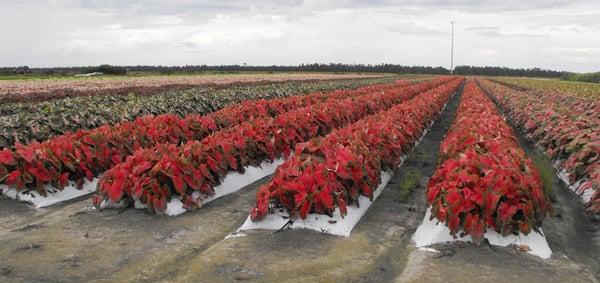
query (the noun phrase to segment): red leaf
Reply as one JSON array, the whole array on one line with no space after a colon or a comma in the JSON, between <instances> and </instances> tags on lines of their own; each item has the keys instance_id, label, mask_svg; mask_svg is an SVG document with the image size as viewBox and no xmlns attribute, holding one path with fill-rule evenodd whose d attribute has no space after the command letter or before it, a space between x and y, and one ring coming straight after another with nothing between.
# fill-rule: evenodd
<instances>
[{"instance_id":1,"label":"red leaf","mask_svg":"<svg viewBox=\"0 0 600 283\"><path fill-rule=\"evenodd\" d=\"M35 148L32 146L25 146L18 144L16 146L16 153L27 162L29 163L33 162L33 161L35 157Z\"/></svg>"},{"instance_id":2,"label":"red leaf","mask_svg":"<svg viewBox=\"0 0 600 283\"><path fill-rule=\"evenodd\" d=\"M152 167L152 163L146 161L136 165L133 169L133 174L138 175L139 175L143 173Z\"/></svg>"},{"instance_id":3,"label":"red leaf","mask_svg":"<svg viewBox=\"0 0 600 283\"><path fill-rule=\"evenodd\" d=\"M238 166L238 164L236 158L228 154L227 156L226 154L226 158L230 166L233 170L236 170Z\"/></svg>"},{"instance_id":4,"label":"red leaf","mask_svg":"<svg viewBox=\"0 0 600 283\"><path fill-rule=\"evenodd\" d=\"M104 190L107 194L109 198L113 203L117 203L122 197L124 192L123 190L126 174L123 169L114 170L114 178L111 183L104 183Z\"/></svg>"},{"instance_id":5,"label":"red leaf","mask_svg":"<svg viewBox=\"0 0 600 283\"><path fill-rule=\"evenodd\" d=\"M333 209L334 205L334 202L333 197L329 191L330 190L324 189L319 192L319 197L323 205L328 209Z\"/></svg>"},{"instance_id":6,"label":"red leaf","mask_svg":"<svg viewBox=\"0 0 600 283\"><path fill-rule=\"evenodd\" d=\"M458 232L460 222L460 218L457 216L451 215L449 218L448 226L451 232L452 233L454 234Z\"/></svg>"},{"instance_id":7,"label":"red leaf","mask_svg":"<svg viewBox=\"0 0 600 283\"><path fill-rule=\"evenodd\" d=\"M45 168L40 164L39 163L37 167L28 167L27 172L31 174L35 177L38 182L48 182L52 180L50 174L46 168Z\"/></svg>"},{"instance_id":8,"label":"red leaf","mask_svg":"<svg viewBox=\"0 0 600 283\"><path fill-rule=\"evenodd\" d=\"M502 202L498 207L498 212L500 221L505 222L512 218L513 215L517 212L518 208L519 207L509 205L505 202Z\"/></svg>"},{"instance_id":9,"label":"red leaf","mask_svg":"<svg viewBox=\"0 0 600 283\"><path fill-rule=\"evenodd\" d=\"M3 149L5 150L0 151L0 163L6 165L13 165L15 164L15 160L13 156L12 152L7 149Z\"/></svg>"},{"instance_id":10,"label":"red leaf","mask_svg":"<svg viewBox=\"0 0 600 283\"><path fill-rule=\"evenodd\" d=\"M69 173L67 172L60 174L59 180L58 182L59 186L63 187L67 185L68 183L68 181Z\"/></svg>"},{"instance_id":11,"label":"red leaf","mask_svg":"<svg viewBox=\"0 0 600 283\"><path fill-rule=\"evenodd\" d=\"M121 163L121 156L115 154L115 156L114 154L111 158L111 162L112 161L114 165L119 164Z\"/></svg>"},{"instance_id":12,"label":"red leaf","mask_svg":"<svg viewBox=\"0 0 600 283\"><path fill-rule=\"evenodd\" d=\"M307 193L305 192L300 192L294 196L294 200L297 206L300 206L300 204L306 201Z\"/></svg>"},{"instance_id":13,"label":"red leaf","mask_svg":"<svg viewBox=\"0 0 600 283\"><path fill-rule=\"evenodd\" d=\"M217 165L214 159L210 157L208 157L207 160L207 162L209 166L212 171L217 171Z\"/></svg>"},{"instance_id":14,"label":"red leaf","mask_svg":"<svg viewBox=\"0 0 600 283\"><path fill-rule=\"evenodd\" d=\"M452 206L456 203L461 199L461 197L457 190L450 190L446 196L446 200L449 205Z\"/></svg>"},{"instance_id":15,"label":"red leaf","mask_svg":"<svg viewBox=\"0 0 600 283\"><path fill-rule=\"evenodd\" d=\"M373 191L369 185L365 183L364 182L361 188L362 188L362 193L370 199L372 200L373 196Z\"/></svg>"},{"instance_id":16,"label":"red leaf","mask_svg":"<svg viewBox=\"0 0 600 283\"><path fill-rule=\"evenodd\" d=\"M11 172L6 179L6 181L8 185L12 185L16 184L18 180L21 176L21 174L19 170L15 170Z\"/></svg>"},{"instance_id":17,"label":"red leaf","mask_svg":"<svg viewBox=\"0 0 600 283\"><path fill-rule=\"evenodd\" d=\"M184 180L180 174L174 174L172 177L173 183L176 190L180 195L183 195L185 191L185 184Z\"/></svg>"},{"instance_id":18,"label":"red leaf","mask_svg":"<svg viewBox=\"0 0 600 283\"><path fill-rule=\"evenodd\" d=\"M157 213L162 213L165 211L166 207L166 199L162 198L154 197L156 198L152 198L152 206Z\"/></svg>"},{"instance_id":19,"label":"red leaf","mask_svg":"<svg viewBox=\"0 0 600 283\"><path fill-rule=\"evenodd\" d=\"M301 205L300 210L300 215L301 219L306 219L307 216L310 210L310 205L308 201L304 201Z\"/></svg>"},{"instance_id":20,"label":"red leaf","mask_svg":"<svg viewBox=\"0 0 600 283\"><path fill-rule=\"evenodd\" d=\"M474 222L470 233L475 242L478 243L482 240L485 233L485 223L482 218L478 220L480 221L476 221Z\"/></svg>"}]
</instances>

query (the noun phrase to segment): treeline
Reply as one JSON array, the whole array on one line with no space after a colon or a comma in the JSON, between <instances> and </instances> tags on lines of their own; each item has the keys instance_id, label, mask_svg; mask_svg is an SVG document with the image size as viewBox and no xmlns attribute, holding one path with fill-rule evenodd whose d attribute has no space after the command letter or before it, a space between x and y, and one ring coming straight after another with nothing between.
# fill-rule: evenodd
<instances>
[{"instance_id":1,"label":"treeline","mask_svg":"<svg viewBox=\"0 0 600 283\"><path fill-rule=\"evenodd\" d=\"M125 75L128 71L128 67L122 66L101 65L99 66L75 67L63 67L41 68L29 68L28 66L10 67L4 67L0 68L0 75L4 76L19 75L72 75L77 74L99 72L99 73L115 75Z\"/></svg>"},{"instance_id":2,"label":"treeline","mask_svg":"<svg viewBox=\"0 0 600 283\"><path fill-rule=\"evenodd\" d=\"M596 83L600 83L600 72L597 72L593 73L565 73L562 77L563 80L581 82Z\"/></svg>"},{"instance_id":3,"label":"treeline","mask_svg":"<svg viewBox=\"0 0 600 283\"><path fill-rule=\"evenodd\" d=\"M112 66L108 65L79 67L33 68L27 66L7 68L0 68L0 75L21 75L25 74L42 75L69 75L85 73L97 72L120 75L130 72L153 72L165 74L178 73L193 73L214 71L219 72L237 72L246 71L269 72L291 71L312 72L344 72L377 73L420 74L448 74L449 70L443 67L417 66L406 66L394 64L379 64L375 65L367 64L343 64L339 63L321 64L316 63L314 64L303 64L296 66L281 66L277 65L267 66L229 65L214 66L204 65L166 66ZM460 75L512 76L543 77L551 77L556 78L564 76L565 72L556 71L537 68L532 69L497 67L457 66L454 73Z\"/></svg>"},{"instance_id":4,"label":"treeline","mask_svg":"<svg viewBox=\"0 0 600 283\"><path fill-rule=\"evenodd\" d=\"M236 72L245 71L268 72L294 71L313 72L334 72L389 73L412 74L446 74L450 71L442 67L416 66L406 66L390 64L369 65L357 64L341 64L337 63L325 64L318 64L304 64L296 66L282 66L278 65L264 66L232 65L211 66L207 65L164 66L117 66L103 65L96 67L67 67L45 68L29 68L25 66L12 68L0 68L0 74L6 75L15 74L33 74L56 75L66 75L95 72L102 72L108 74L121 74L127 72L155 72L167 74L172 73L190 73L214 71L221 72Z\"/></svg>"},{"instance_id":5,"label":"treeline","mask_svg":"<svg viewBox=\"0 0 600 283\"><path fill-rule=\"evenodd\" d=\"M505 76L528 77L542 77L555 78L562 77L566 72L549 70L538 68L533 68L529 69L521 68L493 67L485 66L486 67L470 66L457 66L454 71L454 74L461 75L473 75L496 76Z\"/></svg>"}]
</instances>

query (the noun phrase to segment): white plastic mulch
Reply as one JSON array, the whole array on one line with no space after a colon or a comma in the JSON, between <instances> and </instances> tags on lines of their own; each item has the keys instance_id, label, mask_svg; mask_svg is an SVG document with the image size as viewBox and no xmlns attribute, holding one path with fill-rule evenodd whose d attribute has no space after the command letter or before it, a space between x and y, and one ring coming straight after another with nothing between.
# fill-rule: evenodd
<instances>
[{"instance_id":1,"label":"white plastic mulch","mask_svg":"<svg viewBox=\"0 0 600 283\"><path fill-rule=\"evenodd\" d=\"M294 229L308 229L318 231L323 233L348 237L355 226L365 214L372 203L367 197L361 195L358 199L359 206L347 206L347 215L342 218L338 207L335 210L332 217L325 215L312 213L308 215L306 219L294 219L288 225L289 219L289 214L285 211L277 211L268 215L260 221L254 222L248 217L242 226L237 231L261 229L270 230L278 230L288 224L286 227ZM373 201L377 198L385 187L394 173L382 171L380 184L374 192Z\"/></svg>"},{"instance_id":2,"label":"white plastic mulch","mask_svg":"<svg viewBox=\"0 0 600 283\"><path fill-rule=\"evenodd\" d=\"M49 185L44 186L49 194L46 198L34 190L28 189L17 192L17 189L4 185L0 185L0 194L10 198L26 202L33 204L35 208L42 208L93 193L95 192L99 178L94 178L91 182L85 181L82 190L78 190L74 184L67 186L61 191ZM215 187L215 195L209 197L203 200L203 203L207 203L221 197L235 192L246 186L274 173L275 169L285 161L281 158L276 160L272 163L268 162L261 162L260 167L246 166L244 175L237 172L229 173L223 181L221 185ZM174 197L167 205L166 214L174 216L186 212L181 201ZM104 201L100 207L103 208L115 208L122 207L123 203L112 203L109 201ZM136 208L143 208L143 205L136 204Z\"/></svg>"},{"instance_id":3,"label":"white plastic mulch","mask_svg":"<svg viewBox=\"0 0 600 283\"><path fill-rule=\"evenodd\" d=\"M222 197L233 193L261 179L274 173L277 167L284 162L284 158L278 158L272 163L269 161L263 161L259 167L251 166L246 166L244 174L241 174L237 172L229 172L220 185L214 188L215 195L206 198L202 200L204 204L208 203ZM183 209L183 204L178 198L173 198L168 202L165 214L172 216L180 215L188 210ZM136 205L137 208L142 208L138 205Z\"/></svg>"},{"instance_id":4,"label":"white plastic mulch","mask_svg":"<svg viewBox=\"0 0 600 283\"><path fill-rule=\"evenodd\" d=\"M520 233L517 235L510 235L505 237L493 230L487 230L483 237L488 240L491 245L506 247L512 245L517 246L527 246L529 249L528 253L545 259L550 258L552 252L544 235L542 230L538 233L533 231L527 235ZM467 236L454 238L450 235L450 231L447 226L434 219L430 220L431 213L428 209L422 223L413 235L412 240L417 248L426 247L435 244L442 243L446 243L458 241L467 242L472 242L471 236Z\"/></svg>"},{"instance_id":5,"label":"white plastic mulch","mask_svg":"<svg viewBox=\"0 0 600 283\"><path fill-rule=\"evenodd\" d=\"M288 212L282 210L278 210L268 215L263 219L254 223L249 216L239 229L231 235L237 235L242 231L262 229L267 230L278 230L283 228L300 229L306 229L318 231L327 234L349 237L351 232L365 214L369 208L386 186L392 177L394 172L390 172L382 171L380 183L374 192L373 201L362 195L358 198L359 206L351 205L347 206L347 215L342 218L340 214L339 208L336 208L332 216L312 213L308 215L306 219L295 218L290 221ZM419 144L428 132L434 121L432 121L426 128L419 139L414 144L413 149ZM398 167L400 169L407 156L403 156ZM448 101L443 107L441 112L443 112L448 103Z\"/></svg>"},{"instance_id":6,"label":"white plastic mulch","mask_svg":"<svg viewBox=\"0 0 600 283\"><path fill-rule=\"evenodd\" d=\"M202 199L202 203L205 204L227 195L231 194L261 179L274 173L277 167L284 162L284 158L278 158L271 163L270 161L263 161L258 167L254 166L244 166L245 171L244 174L233 172L228 173L219 186L214 187L215 195ZM173 197L167 204L165 214L171 216L176 216L187 212L180 199ZM101 209L108 208L119 208L124 206L124 203L114 203L108 200L104 200L100 206ZM138 209L145 209L147 206L136 201L133 206ZM192 196L197 198L199 197L199 193L195 192Z\"/></svg>"},{"instance_id":7,"label":"white plastic mulch","mask_svg":"<svg viewBox=\"0 0 600 283\"><path fill-rule=\"evenodd\" d=\"M382 171L380 175L380 185L374 190L373 201L366 197L361 195L358 199L359 205L347 205L347 215L342 217L338 208L335 209L332 216L321 214L312 213L308 215L306 219L295 218L290 220L289 213L283 209L277 210L269 214L259 221L253 222L249 215L237 232L238 233L242 231L262 229L267 230L278 230L283 228L300 229L306 229L318 231L327 234L349 237L351 232L365 214L369 208L381 193L392 177L394 172ZM413 148L420 143L429 130L425 130ZM407 156L403 156L398 167L400 169Z\"/></svg>"},{"instance_id":8,"label":"white plastic mulch","mask_svg":"<svg viewBox=\"0 0 600 283\"><path fill-rule=\"evenodd\" d=\"M47 197L42 196L37 191L29 189L22 190L18 192L15 188L10 187L6 185L0 185L0 190L1 194L9 198L15 199L33 204L35 208L41 208L56 204L65 201L73 199L96 192L96 186L99 179L95 177L91 182L85 181L83 188L80 190L72 183L61 191L47 184L45 188L48 193Z\"/></svg>"},{"instance_id":9,"label":"white plastic mulch","mask_svg":"<svg viewBox=\"0 0 600 283\"><path fill-rule=\"evenodd\" d=\"M579 187L582 183L582 179L575 182L571 182L570 178L569 178L565 169L561 169L555 162L555 167L557 170L557 175L561 181L562 180L567 186L567 187L577 194L584 203L588 203L591 199L595 191L593 189L589 189L582 192L580 192Z\"/></svg>"}]
</instances>

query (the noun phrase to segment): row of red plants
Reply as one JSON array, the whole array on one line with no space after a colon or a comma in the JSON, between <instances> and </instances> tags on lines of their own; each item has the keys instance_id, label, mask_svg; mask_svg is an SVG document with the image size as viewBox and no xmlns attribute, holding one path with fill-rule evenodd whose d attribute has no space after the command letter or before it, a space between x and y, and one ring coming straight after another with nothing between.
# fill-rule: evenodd
<instances>
[{"instance_id":1,"label":"row of red plants","mask_svg":"<svg viewBox=\"0 0 600 283\"><path fill-rule=\"evenodd\" d=\"M27 187L35 187L40 193L45 194L44 185L51 184L60 189L67 185L69 180L74 180L81 187L85 178L89 180L122 161L138 149L150 147L163 143L179 144L193 140L200 140L217 131L228 128L259 117L272 117L291 110L304 107L330 99L334 100L347 97L358 96L374 92L386 92L399 90L409 86L409 82L404 81L398 84L387 84L365 87L354 90L343 90L268 100L258 100L246 101L234 106L231 106L205 116L191 115L181 118L175 115L145 116L130 122L122 122L113 126L107 125L90 130L83 130L56 137L42 143L35 142L27 145L17 144L14 149L3 149L0 153L0 180L19 189Z\"/></svg>"},{"instance_id":2,"label":"row of red plants","mask_svg":"<svg viewBox=\"0 0 600 283\"><path fill-rule=\"evenodd\" d=\"M440 148L440 165L429 182L427 192L427 200L431 206L432 218L436 218L447 225L453 236L460 232L470 236L477 242L481 241L487 228L493 229L504 235L520 232L526 234L540 227L550 208L550 204L542 189L542 183L538 172L519 145L516 137L505 119L495 108L494 104L473 81L469 81L466 85L453 123Z\"/></svg>"},{"instance_id":3,"label":"row of red plants","mask_svg":"<svg viewBox=\"0 0 600 283\"><path fill-rule=\"evenodd\" d=\"M325 137L316 138L306 143L299 144L295 149L294 155L279 167L270 182L260 188L257 194L257 203L250 213L252 221L259 221L275 208L285 208L290 216L305 219L309 213L326 214L332 216L337 207L342 218L347 214L347 205L357 205L360 194L373 200L374 191L380 183L380 175L382 171L393 171L401 161L402 156L409 151L423 134L426 128L439 114L462 80L458 79L447 87L434 89L385 111L372 115L346 127L334 131Z\"/></svg>"},{"instance_id":4,"label":"row of red plants","mask_svg":"<svg viewBox=\"0 0 600 283\"><path fill-rule=\"evenodd\" d=\"M333 129L342 127L366 116L391 107L396 104L405 101L437 86L438 90L450 91L456 88L460 80L451 78L440 78L432 81L405 88L387 92L376 91L366 95L342 99L331 100L285 113L274 118L266 117L243 123L230 129L217 132L201 141L193 141L179 147L172 145L164 145L137 151L123 163L106 172L99 181L97 194L93 200L96 206L107 200L113 203L136 203L158 213L163 213L170 198L179 198L188 210L200 207L204 198L215 194L214 187L218 186L229 172L236 171L243 172L245 166L256 166L265 161L273 162L276 158L288 157L296 144L330 133Z\"/></svg>"},{"instance_id":5,"label":"row of red plants","mask_svg":"<svg viewBox=\"0 0 600 283\"><path fill-rule=\"evenodd\" d=\"M482 79L477 82L491 95L500 107L525 134L525 136L545 152L547 156L555 162L561 170L565 170L572 185L577 185L576 192L582 194L589 190L593 191L591 199L586 205L589 212L593 214L600 214L600 130L600 102L554 91L522 91L514 90L505 86Z\"/></svg>"}]
</instances>

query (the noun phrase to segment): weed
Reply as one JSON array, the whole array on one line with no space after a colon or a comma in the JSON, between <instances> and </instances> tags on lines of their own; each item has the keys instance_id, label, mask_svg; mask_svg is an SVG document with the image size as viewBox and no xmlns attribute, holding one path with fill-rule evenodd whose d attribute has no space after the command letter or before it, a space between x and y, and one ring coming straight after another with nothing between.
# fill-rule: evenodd
<instances>
[{"instance_id":1,"label":"weed","mask_svg":"<svg viewBox=\"0 0 600 283\"><path fill-rule=\"evenodd\" d=\"M400 196L402 201L406 201L410 195L412 191L416 188L419 182L421 175L418 170L411 168L405 172L405 173L399 185Z\"/></svg>"}]
</instances>

